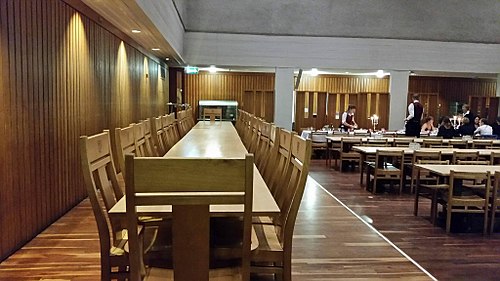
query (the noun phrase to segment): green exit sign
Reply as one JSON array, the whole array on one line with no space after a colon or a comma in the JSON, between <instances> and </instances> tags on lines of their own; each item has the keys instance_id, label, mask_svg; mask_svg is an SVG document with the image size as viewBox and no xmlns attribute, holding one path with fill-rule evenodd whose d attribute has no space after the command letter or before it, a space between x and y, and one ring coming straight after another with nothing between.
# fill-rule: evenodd
<instances>
[{"instance_id":1,"label":"green exit sign","mask_svg":"<svg viewBox=\"0 0 500 281\"><path fill-rule=\"evenodd\" d=\"M190 66L186 66L185 69L185 73L188 74L198 74L199 70L198 67Z\"/></svg>"}]
</instances>

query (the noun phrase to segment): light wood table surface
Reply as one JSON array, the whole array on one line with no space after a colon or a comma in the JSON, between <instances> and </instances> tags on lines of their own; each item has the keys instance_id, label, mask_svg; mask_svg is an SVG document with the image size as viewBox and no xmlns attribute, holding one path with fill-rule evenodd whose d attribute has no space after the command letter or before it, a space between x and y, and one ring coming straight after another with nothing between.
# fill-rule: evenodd
<instances>
[{"instance_id":1,"label":"light wood table surface","mask_svg":"<svg viewBox=\"0 0 500 281\"><path fill-rule=\"evenodd\" d=\"M342 138L355 139L361 139L362 142L368 142L368 139L377 139L377 138L371 137L344 136L338 136L332 135L326 137L328 141L335 143L340 143ZM426 138L400 137L402 138L386 137L378 138L378 139L387 139L388 143L393 143L395 139L412 139L413 141L414 142L419 143L423 143L424 138L425 139L433 139L432 137ZM448 144L450 140L451 139L441 139L443 140L443 144ZM493 139L493 144L500 144L500 140ZM473 140L469 140L466 142L470 145L475 141Z\"/></svg>"},{"instance_id":2,"label":"light wood table surface","mask_svg":"<svg viewBox=\"0 0 500 281\"><path fill-rule=\"evenodd\" d=\"M247 152L236 131L231 122L217 122L213 123L200 121L176 144L163 157L186 157L229 158L243 158ZM254 172L253 211L254 215L261 215L274 216L279 214L280 210L262 177L254 164ZM137 210L138 214L148 216L167 217L171 215L171 206L167 205L161 206L139 206ZM232 213L238 214L243 212L243 205L212 205L210 211L212 216L226 216ZM122 217L126 215L126 202L124 195L109 212L110 216Z\"/></svg>"},{"instance_id":3,"label":"light wood table surface","mask_svg":"<svg viewBox=\"0 0 500 281\"><path fill-rule=\"evenodd\" d=\"M500 166L496 165L436 165L420 164L416 164L415 167L422 170L426 170L439 176L446 177L450 176L452 170L459 172L475 172L480 173L485 172L489 172L493 175L496 171L500 171Z\"/></svg>"}]
</instances>

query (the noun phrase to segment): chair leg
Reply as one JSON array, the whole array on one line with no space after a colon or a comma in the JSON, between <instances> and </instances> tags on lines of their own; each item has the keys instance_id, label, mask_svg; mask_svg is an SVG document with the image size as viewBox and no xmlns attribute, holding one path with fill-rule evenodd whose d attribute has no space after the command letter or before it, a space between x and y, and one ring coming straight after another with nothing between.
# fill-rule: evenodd
<instances>
[{"instance_id":1,"label":"chair leg","mask_svg":"<svg viewBox=\"0 0 500 281\"><path fill-rule=\"evenodd\" d=\"M489 232L490 234L493 233L495 222L496 205L494 203L491 210L491 212L490 227Z\"/></svg>"},{"instance_id":2,"label":"chair leg","mask_svg":"<svg viewBox=\"0 0 500 281\"><path fill-rule=\"evenodd\" d=\"M446 228L446 233L450 233L451 225L452 208L453 207L449 205L448 207L447 205L447 211Z\"/></svg>"},{"instance_id":3,"label":"chair leg","mask_svg":"<svg viewBox=\"0 0 500 281\"><path fill-rule=\"evenodd\" d=\"M415 193L414 208L414 216L418 216L419 198L418 188L417 188Z\"/></svg>"},{"instance_id":4,"label":"chair leg","mask_svg":"<svg viewBox=\"0 0 500 281\"><path fill-rule=\"evenodd\" d=\"M431 203L431 223L434 225L436 225L437 211L437 197L438 193L437 190L434 190L433 194L432 192Z\"/></svg>"},{"instance_id":5,"label":"chair leg","mask_svg":"<svg viewBox=\"0 0 500 281\"><path fill-rule=\"evenodd\" d=\"M485 205L484 214L483 231L483 235L485 235L487 233L488 229L488 207L486 206Z\"/></svg>"}]
</instances>

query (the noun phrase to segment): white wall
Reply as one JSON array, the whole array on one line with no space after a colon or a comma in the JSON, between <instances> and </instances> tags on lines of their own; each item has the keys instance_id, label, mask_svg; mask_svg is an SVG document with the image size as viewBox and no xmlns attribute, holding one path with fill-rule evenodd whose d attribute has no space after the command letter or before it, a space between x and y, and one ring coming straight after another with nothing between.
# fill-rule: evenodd
<instances>
[{"instance_id":1,"label":"white wall","mask_svg":"<svg viewBox=\"0 0 500 281\"><path fill-rule=\"evenodd\" d=\"M253 35L186 32L184 39L184 57L190 64L197 65L245 66L282 67L309 67L347 69L382 69L405 70L421 70L455 72L496 73L500 73L500 44L483 44L406 40L315 37Z\"/></svg>"}]
</instances>

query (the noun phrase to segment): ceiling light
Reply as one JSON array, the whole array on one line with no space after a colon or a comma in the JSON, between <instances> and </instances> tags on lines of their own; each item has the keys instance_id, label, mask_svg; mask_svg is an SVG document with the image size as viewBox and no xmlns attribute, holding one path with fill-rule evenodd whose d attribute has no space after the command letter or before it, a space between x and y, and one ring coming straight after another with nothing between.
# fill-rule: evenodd
<instances>
[{"instance_id":1,"label":"ceiling light","mask_svg":"<svg viewBox=\"0 0 500 281\"><path fill-rule=\"evenodd\" d=\"M378 70L376 73L376 77L378 78L382 78L386 75L385 74L383 70Z\"/></svg>"},{"instance_id":2,"label":"ceiling light","mask_svg":"<svg viewBox=\"0 0 500 281\"><path fill-rule=\"evenodd\" d=\"M211 65L208 70L210 73L216 73L217 72L217 68L213 65Z\"/></svg>"},{"instance_id":3,"label":"ceiling light","mask_svg":"<svg viewBox=\"0 0 500 281\"><path fill-rule=\"evenodd\" d=\"M160 51L160 48L152 48L152 51Z\"/></svg>"},{"instance_id":4,"label":"ceiling light","mask_svg":"<svg viewBox=\"0 0 500 281\"><path fill-rule=\"evenodd\" d=\"M350 74L350 72L345 72L345 74Z\"/></svg>"},{"instance_id":5,"label":"ceiling light","mask_svg":"<svg viewBox=\"0 0 500 281\"><path fill-rule=\"evenodd\" d=\"M136 29L132 29L132 33L141 33L141 30Z\"/></svg>"},{"instance_id":6,"label":"ceiling light","mask_svg":"<svg viewBox=\"0 0 500 281\"><path fill-rule=\"evenodd\" d=\"M171 59L167 57L166 56L165 60L168 61Z\"/></svg>"},{"instance_id":7,"label":"ceiling light","mask_svg":"<svg viewBox=\"0 0 500 281\"><path fill-rule=\"evenodd\" d=\"M310 74L312 76L318 76L318 69L316 68L312 68Z\"/></svg>"}]
</instances>

